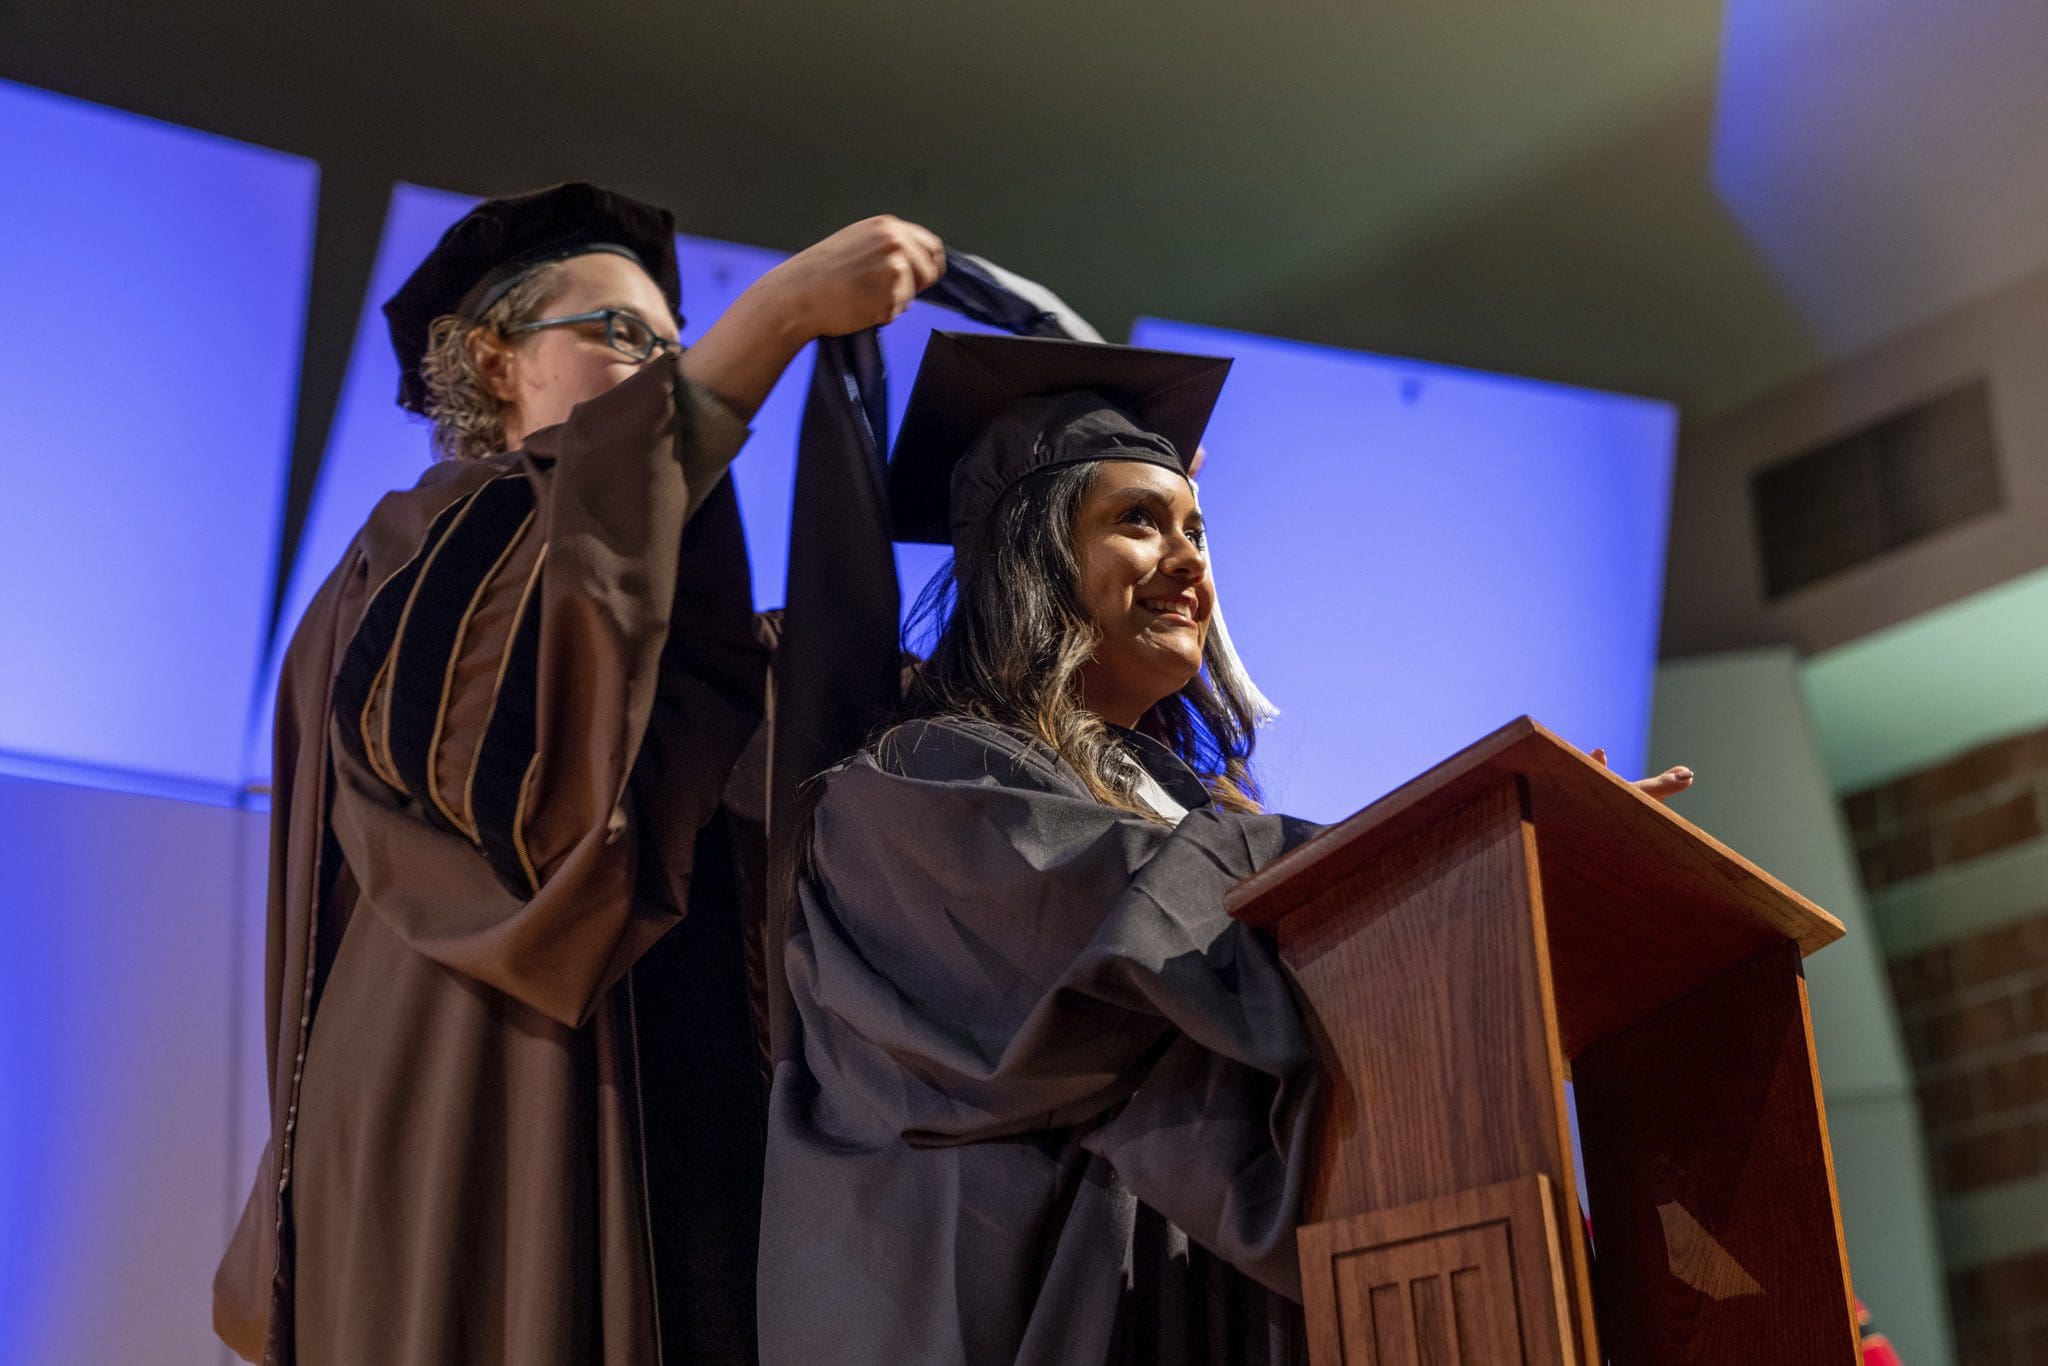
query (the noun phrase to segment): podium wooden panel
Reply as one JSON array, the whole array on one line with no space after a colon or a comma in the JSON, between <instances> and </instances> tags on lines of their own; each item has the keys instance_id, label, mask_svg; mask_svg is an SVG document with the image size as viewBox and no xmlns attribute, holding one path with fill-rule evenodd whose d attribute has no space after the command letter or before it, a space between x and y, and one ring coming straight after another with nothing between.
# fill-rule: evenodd
<instances>
[{"instance_id":1,"label":"podium wooden panel","mask_svg":"<svg viewBox=\"0 0 2048 1366\"><path fill-rule=\"evenodd\" d=\"M1843 933L1834 918L1523 717L1293 852L1235 890L1232 913L1271 929L1306 996L1330 1081L1301 1243L1313 1360L1359 1366L1600 1366L1855 1364L1856 1332L1799 959ZM1582 1235L1564 1084L1574 1080L1596 1257Z\"/></svg>"},{"instance_id":2,"label":"podium wooden panel","mask_svg":"<svg viewBox=\"0 0 2048 1366\"><path fill-rule=\"evenodd\" d=\"M1305 1283L1313 1356L1318 1360L1388 1363L1531 1362L1548 1366L1573 1360L1563 1329L1570 1319L1563 1281L1555 1274L1560 1252L1551 1187L1543 1176L1534 1177L1389 1210L1309 1225L1301 1230L1303 1263L1328 1270Z\"/></svg>"}]
</instances>

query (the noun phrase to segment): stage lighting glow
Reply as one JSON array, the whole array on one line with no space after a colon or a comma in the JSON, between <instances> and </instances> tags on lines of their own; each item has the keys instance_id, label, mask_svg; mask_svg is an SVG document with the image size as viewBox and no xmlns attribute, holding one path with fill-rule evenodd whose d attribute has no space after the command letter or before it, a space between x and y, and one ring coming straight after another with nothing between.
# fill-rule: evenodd
<instances>
[{"instance_id":1,"label":"stage lighting glow","mask_svg":"<svg viewBox=\"0 0 2048 1366\"><path fill-rule=\"evenodd\" d=\"M0 753L175 783L239 786L245 728L263 660L297 389L317 186L312 162L0 81L0 270L10 325L0 332L0 428L10 495L0 506L0 631L13 665L0 672Z\"/></svg>"},{"instance_id":2,"label":"stage lighting glow","mask_svg":"<svg viewBox=\"0 0 2048 1366\"><path fill-rule=\"evenodd\" d=\"M1237 359L1209 433L1201 489L1228 624L1253 676L1283 712L1261 738L1261 766L1271 807L1323 820L1341 818L1515 716L1527 713L1581 747L1605 746L1616 769L1636 777L1646 752L1677 415L1659 402L1144 318L1134 328L1134 343Z\"/></svg>"},{"instance_id":3,"label":"stage lighting glow","mask_svg":"<svg viewBox=\"0 0 2048 1366\"><path fill-rule=\"evenodd\" d=\"M1711 153L1711 183L1804 326L1829 356L1853 355L2009 282L2047 262L2048 177L2039 173L2037 150L2048 137L2048 103L2040 99L2039 55L2048 43L2048 9L2034 0L1953 0L1941 6L1890 1L1846 6L1829 0L1726 0Z\"/></svg>"}]
</instances>

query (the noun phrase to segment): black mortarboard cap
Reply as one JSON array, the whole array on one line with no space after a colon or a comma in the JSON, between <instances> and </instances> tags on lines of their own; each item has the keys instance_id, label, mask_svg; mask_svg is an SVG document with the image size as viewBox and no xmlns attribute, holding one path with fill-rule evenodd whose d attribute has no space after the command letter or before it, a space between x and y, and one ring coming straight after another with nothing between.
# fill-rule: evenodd
<instances>
[{"instance_id":1,"label":"black mortarboard cap","mask_svg":"<svg viewBox=\"0 0 2048 1366\"><path fill-rule=\"evenodd\" d=\"M399 290L383 306L400 369L399 406L423 413L428 393L420 371L433 321L450 313L477 319L534 265L595 251L615 251L639 262L661 290L673 311L680 312L680 283L675 254L675 225L670 212L587 183L573 182L526 194L484 201L451 226Z\"/></svg>"},{"instance_id":2,"label":"black mortarboard cap","mask_svg":"<svg viewBox=\"0 0 2048 1366\"><path fill-rule=\"evenodd\" d=\"M1045 469L1097 460L1140 460L1187 473L1231 365L1230 359L1073 340L944 332L931 334L894 447L887 477L896 539L951 544L964 557L1002 496L1024 478Z\"/></svg>"}]
</instances>

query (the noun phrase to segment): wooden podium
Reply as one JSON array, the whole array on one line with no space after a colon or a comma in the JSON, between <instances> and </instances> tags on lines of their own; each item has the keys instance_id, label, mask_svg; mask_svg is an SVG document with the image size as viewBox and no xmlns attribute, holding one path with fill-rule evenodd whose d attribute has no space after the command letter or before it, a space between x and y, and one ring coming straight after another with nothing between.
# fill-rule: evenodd
<instances>
[{"instance_id":1,"label":"wooden podium","mask_svg":"<svg viewBox=\"0 0 2048 1366\"><path fill-rule=\"evenodd\" d=\"M1857 1337L1800 958L1843 934L1838 921L1526 718L1508 725L1271 865L1232 894L1233 915L1272 930L1308 1001L1330 1082L1300 1240L1312 1358L1320 1366L1601 1366L1855 1366ZM1565 1083L1575 1092L1594 1247L1582 1235Z\"/></svg>"}]
</instances>

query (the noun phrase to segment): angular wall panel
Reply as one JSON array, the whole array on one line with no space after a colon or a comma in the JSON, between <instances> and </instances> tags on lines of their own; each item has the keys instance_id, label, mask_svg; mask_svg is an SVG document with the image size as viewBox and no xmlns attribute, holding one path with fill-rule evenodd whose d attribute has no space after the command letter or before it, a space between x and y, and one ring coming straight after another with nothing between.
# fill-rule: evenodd
<instances>
[{"instance_id":1,"label":"angular wall panel","mask_svg":"<svg viewBox=\"0 0 2048 1366\"><path fill-rule=\"evenodd\" d=\"M0 753L233 787L242 777L242 741L264 655L300 356L317 183L315 166L305 160L0 82L0 284L9 325L0 329L0 461L9 493L0 506L0 630L9 663L0 670Z\"/></svg>"}]
</instances>

